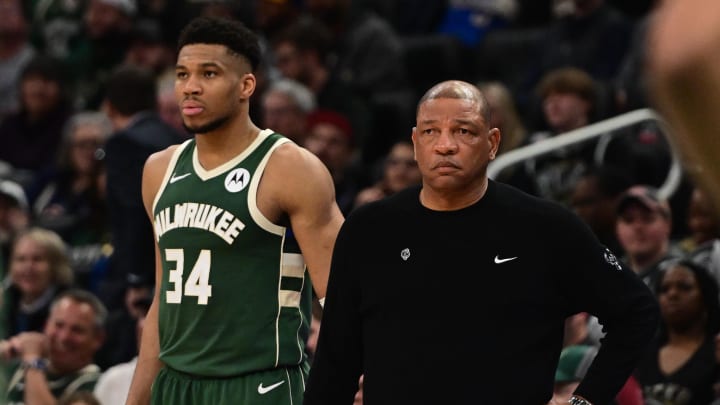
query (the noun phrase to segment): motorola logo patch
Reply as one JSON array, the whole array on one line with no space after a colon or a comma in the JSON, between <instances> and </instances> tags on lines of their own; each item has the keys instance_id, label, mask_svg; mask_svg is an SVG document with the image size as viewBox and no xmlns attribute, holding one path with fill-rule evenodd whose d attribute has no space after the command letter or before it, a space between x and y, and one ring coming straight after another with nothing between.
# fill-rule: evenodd
<instances>
[{"instance_id":1,"label":"motorola logo patch","mask_svg":"<svg viewBox=\"0 0 720 405\"><path fill-rule=\"evenodd\" d=\"M250 182L251 177L249 171L243 168L237 168L228 173L226 177L224 182L226 190L232 193L238 192L244 189Z\"/></svg>"}]
</instances>

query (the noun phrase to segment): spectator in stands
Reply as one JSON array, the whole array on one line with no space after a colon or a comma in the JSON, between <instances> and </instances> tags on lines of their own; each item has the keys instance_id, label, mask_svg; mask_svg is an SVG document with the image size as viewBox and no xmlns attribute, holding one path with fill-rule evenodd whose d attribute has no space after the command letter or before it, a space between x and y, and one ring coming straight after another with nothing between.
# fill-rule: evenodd
<instances>
[{"instance_id":1,"label":"spectator in stands","mask_svg":"<svg viewBox=\"0 0 720 405\"><path fill-rule=\"evenodd\" d=\"M174 49L167 43L163 39L160 21L146 19L135 21L130 32L129 37L128 46L125 53L123 63L136 65L147 69L158 75L169 68L174 68Z\"/></svg>"},{"instance_id":2,"label":"spectator in stands","mask_svg":"<svg viewBox=\"0 0 720 405\"><path fill-rule=\"evenodd\" d=\"M438 32L456 37L469 49L478 45L489 31L506 27L513 21L518 9L517 0L489 1L479 1L473 2L452 0L447 2L447 6L443 20L437 30Z\"/></svg>"},{"instance_id":3,"label":"spectator in stands","mask_svg":"<svg viewBox=\"0 0 720 405\"><path fill-rule=\"evenodd\" d=\"M541 103L545 122L549 130L533 132L525 143L532 144L587 125L591 122L596 103L597 95L596 83L588 73L580 69L569 67L550 71L537 86L537 93ZM526 160L520 172L513 176L512 184L534 195L566 203L572 188L585 168L593 162L594 142L586 142L568 146L539 157Z\"/></svg>"},{"instance_id":4,"label":"spectator in stands","mask_svg":"<svg viewBox=\"0 0 720 405\"><path fill-rule=\"evenodd\" d=\"M76 281L83 287L89 288L88 279L90 270L101 255L102 246L109 241L108 220L104 193L101 177L104 172L103 161L104 153L102 149L112 130L111 122L103 112L83 111L73 115L64 129L63 141L58 152L57 164L36 176L36 180L28 192L34 218L35 225L57 232L69 246L72 265L78 275L82 275L86 279Z\"/></svg>"},{"instance_id":5,"label":"spectator in stands","mask_svg":"<svg viewBox=\"0 0 720 405\"><path fill-rule=\"evenodd\" d=\"M44 403L52 403L80 391L92 392L100 373L99 368L92 363L95 352L101 345L105 335L104 324L107 313L103 305L95 295L87 291L79 289L70 289L59 296L52 303L50 315L42 333L38 332L29 332L18 334L5 341L0 342L0 353L4 359L16 359L20 362L10 381L6 397L9 403L39 404Z\"/></svg>"},{"instance_id":6,"label":"spectator in stands","mask_svg":"<svg viewBox=\"0 0 720 405\"><path fill-rule=\"evenodd\" d=\"M361 153L363 164L373 164L382 159L387 153L400 134L404 134L414 121L413 100L415 96L408 80L407 69L404 62L402 42L390 24L359 2L353 2L349 0L309 0L305 2L308 13L328 27L333 35L333 53L336 61L331 68L334 74L358 95L367 101L372 119L372 125L368 133L369 138L363 141Z\"/></svg>"},{"instance_id":7,"label":"spectator in stands","mask_svg":"<svg viewBox=\"0 0 720 405\"><path fill-rule=\"evenodd\" d=\"M0 92L3 96L0 100L0 122L6 116L19 108L20 102L18 83L23 67L32 59L36 52L29 40L29 25L23 12L21 0L7 0L0 3L0 13L3 17L0 21Z\"/></svg>"},{"instance_id":8,"label":"spectator in stands","mask_svg":"<svg viewBox=\"0 0 720 405\"><path fill-rule=\"evenodd\" d=\"M10 180L0 180L0 274L8 274L7 268L12 244L19 232L27 228L30 222L31 215L28 206L26 195L22 187L18 184Z\"/></svg>"},{"instance_id":9,"label":"spectator in stands","mask_svg":"<svg viewBox=\"0 0 720 405\"><path fill-rule=\"evenodd\" d=\"M255 22L259 31L264 38L272 38L279 32L291 25L297 20L301 12L301 6L298 1L288 0L258 0L255 12Z\"/></svg>"},{"instance_id":10,"label":"spectator in stands","mask_svg":"<svg viewBox=\"0 0 720 405\"><path fill-rule=\"evenodd\" d=\"M26 13L31 23L31 40L36 49L41 53L54 58L67 61L71 66L76 58L74 44L83 34L83 17L88 2L57 0L42 1L24 2Z\"/></svg>"},{"instance_id":11,"label":"spectator in stands","mask_svg":"<svg viewBox=\"0 0 720 405\"><path fill-rule=\"evenodd\" d=\"M491 116L490 127L495 127L499 129L503 135L500 146L498 151L498 155L514 149L525 143L527 135L527 131L518 113L510 90L501 82L497 81L479 82L477 85L486 97L491 111Z\"/></svg>"},{"instance_id":12,"label":"spectator in stands","mask_svg":"<svg viewBox=\"0 0 720 405\"><path fill-rule=\"evenodd\" d=\"M412 143L408 140L403 140L395 143L386 158L382 167L381 178L373 185L364 189L359 192L355 201L355 207L374 201L376 201L396 193L408 187L421 184L421 174L414 156L414 148Z\"/></svg>"},{"instance_id":13,"label":"spectator in stands","mask_svg":"<svg viewBox=\"0 0 720 405\"><path fill-rule=\"evenodd\" d=\"M0 124L0 132L3 138L3 146L0 150L0 160L8 163L19 172L13 174L23 186L28 185L38 171L51 165L62 138L62 130L72 111L65 88L64 67L60 61L43 56L37 56L27 64L23 70L19 84L20 88L21 106L19 111L6 117Z\"/></svg>"},{"instance_id":14,"label":"spectator in stands","mask_svg":"<svg viewBox=\"0 0 720 405\"><path fill-rule=\"evenodd\" d=\"M155 79L151 72L135 66L121 65L115 69L106 84L103 108L112 121L114 132L106 144L107 200L113 249L107 275L100 287L101 296L111 311L121 305L127 273L134 273L139 276L154 279L155 259L153 230L143 205L141 194L142 173L145 161L153 153L180 142L184 139L180 133L165 123L157 114L157 93Z\"/></svg>"},{"instance_id":15,"label":"spectator in stands","mask_svg":"<svg viewBox=\"0 0 720 405\"><path fill-rule=\"evenodd\" d=\"M174 93L175 75L175 68L173 67L166 70L157 77L157 97L158 111L159 115L163 121L175 129L186 137L191 137L183 124L181 112Z\"/></svg>"},{"instance_id":16,"label":"spectator in stands","mask_svg":"<svg viewBox=\"0 0 720 405\"><path fill-rule=\"evenodd\" d=\"M630 188L621 196L618 205L616 228L618 239L625 251L624 262L631 269L654 291L661 274L661 262L679 256L671 250L670 237L672 225L672 214L668 202L659 196L657 189L642 185L638 185Z\"/></svg>"},{"instance_id":17,"label":"spectator in stands","mask_svg":"<svg viewBox=\"0 0 720 405\"><path fill-rule=\"evenodd\" d=\"M101 402L102 405L125 405L130 386L137 362L137 356L146 315L151 303L152 297L151 291L148 295L140 295L133 297L129 303L132 307L132 311L138 315L131 328L133 337L136 341L136 351L134 356L129 360L125 362L117 364L103 371L93 392Z\"/></svg>"},{"instance_id":18,"label":"spectator in stands","mask_svg":"<svg viewBox=\"0 0 720 405\"><path fill-rule=\"evenodd\" d=\"M9 283L3 293L3 313L5 320L5 334L9 336L28 331L41 331L47 319L51 302L58 294L72 285L73 281L73 272L66 253L66 245L56 233L40 228L31 228L20 233L13 244L9 266Z\"/></svg>"},{"instance_id":19,"label":"spectator in stands","mask_svg":"<svg viewBox=\"0 0 720 405\"><path fill-rule=\"evenodd\" d=\"M326 27L314 18L308 17L299 20L271 38L272 50L274 65L283 77L295 80L305 85L314 94L318 108L332 109L345 115L350 121L356 143L362 148L363 142L367 137L372 124L369 106L350 86L331 70L331 55L332 35Z\"/></svg>"},{"instance_id":20,"label":"spectator in stands","mask_svg":"<svg viewBox=\"0 0 720 405\"><path fill-rule=\"evenodd\" d=\"M574 345L584 345L599 346L601 338L603 334L597 318L586 312L580 312L566 318L563 339L563 347Z\"/></svg>"},{"instance_id":21,"label":"spectator in stands","mask_svg":"<svg viewBox=\"0 0 720 405\"><path fill-rule=\"evenodd\" d=\"M658 7L662 0L654 0L654 8L637 22L634 26L630 46L623 58L617 75L615 81L615 87L614 100L616 105L615 110L621 112L642 108L651 107L647 85L647 76L645 75L648 44L647 39L648 30L657 11Z\"/></svg>"},{"instance_id":22,"label":"spectator in stands","mask_svg":"<svg viewBox=\"0 0 720 405\"><path fill-rule=\"evenodd\" d=\"M569 199L570 206L573 210L593 231L600 241L618 257L622 257L625 252L617 237L616 228L618 203L623 193L633 184L631 178L623 171L615 166L590 166L582 174L574 186Z\"/></svg>"},{"instance_id":23,"label":"spectator in stands","mask_svg":"<svg viewBox=\"0 0 720 405\"><path fill-rule=\"evenodd\" d=\"M715 358L715 345L714 338L720 331L720 304L718 300L718 284L705 268L691 262L682 260L670 262L657 282L657 289L662 321L656 341L652 343L645 359L639 363L634 374L643 388L646 399L657 401L650 403L673 404L702 405L710 404L715 397L712 385L717 382L720 366Z\"/></svg>"},{"instance_id":24,"label":"spectator in stands","mask_svg":"<svg viewBox=\"0 0 720 405\"><path fill-rule=\"evenodd\" d=\"M138 306L138 302L149 302L152 296L154 281L129 273L125 283L124 300L122 306L109 312L107 324L107 329L113 331L107 338L95 357L96 362L103 371L112 366L132 360L137 355L139 348L136 333L136 326L138 321L144 314L142 306Z\"/></svg>"},{"instance_id":25,"label":"spectator in stands","mask_svg":"<svg viewBox=\"0 0 720 405\"><path fill-rule=\"evenodd\" d=\"M536 47L526 78L525 90L520 90L522 100L528 99L531 91L543 76L556 69L568 66L576 67L588 73L602 89L603 101L596 112L598 119L603 118L609 113L605 96L610 94L623 59L629 47L631 40L633 26L631 20L603 0L572 0L564 2L570 6L565 13L560 13L544 28L543 38Z\"/></svg>"},{"instance_id":26,"label":"spectator in stands","mask_svg":"<svg viewBox=\"0 0 720 405\"><path fill-rule=\"evenodd\" d=\"M720 284L720 212L716 209L706 191L699 185L695 185L691 194L688 211L687 224L690 233L679 242L679 246L687 256L688 259L706 268Z\"/></svg>"},{"instance_id":27,"label":"spectator in stands","mask_svg":"<svg viewBox=\"0 0 720 405\"><path fill-rule=\"evenodd\" d=\"M71 51L74 57L69 61L75 80L75 104L77 109L94 109L99 108L102 101L104 82L114 68L123 62L132 38L133 20L137 12L136 0L89 0L83 16L83 33L75 43Z\"/></svg>"},{"instance_id":28,"label":"spectator in stands","mask_svg":"<svg viewBox=\"0 0 720 405\"><path fill-rule=\"evenodd\" d=\"M303 146L317 156L329 170L334 182L336 200L342 213L346 216L352 208L358 191L356 176L353 172L353 164L357 156L353 129L345 116L332 110L314 110L308 117L307 137Z\"/></svg>"},{"instance_id":29,"label":"spectator in stands","mask_svg":"<svg viewBox=\"0 0 720 405\"><path fill-rule=\"evenodd\" d=\"M269 84L266 91L262 94L262 106L263 128L270 128L294 141L299 145L303 145L307 136L307 119L309 114L316 109L316 101L312 92L304 85L292 79L279 79Z\"/></svg>"}]
</instances>

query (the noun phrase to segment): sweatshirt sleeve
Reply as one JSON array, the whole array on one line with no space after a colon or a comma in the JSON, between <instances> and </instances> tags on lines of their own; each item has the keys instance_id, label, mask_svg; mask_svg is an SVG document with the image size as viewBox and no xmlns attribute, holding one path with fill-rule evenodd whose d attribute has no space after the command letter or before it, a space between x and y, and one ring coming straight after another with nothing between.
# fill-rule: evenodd
<instances>
[{"instance_id":1,"label":"sweatshirt sleeve","mask_svg":"<svg viewBox=\"0 0 720 405\"><path fill-rule=\"evenodd\" d=\"M358 381L362 371L362 357L361 324L359 316L359 269L357 257L359 244L363 237L358 234L360 230L353 226L353 221L349 217L340 230L334 249L326 297L315 356L311 368L304 396L304 405L333 405L352 404L354 396L358 389Z\"/></svg>"},{"instance_id":2,"label":"sweatshirt sleeve","mask_svg":"<svg viewBox=\"0 0 720 405\"><path fill-rule=\"evenodd\" d=\"M648 287L609 250L600 244L589 228L578 218L571 214L569 218L560 222L567 229L560 229L562 251L557 256L563 258L560 264L564 282L563 290L574 312L587 312L597 317L605 334L598 352L585 377L576 390L577 394L583 396L596 405L607 404L611 402L630 376L657 330L659 319L659 311L656 299Z\"/></svg>"}]
</instances>

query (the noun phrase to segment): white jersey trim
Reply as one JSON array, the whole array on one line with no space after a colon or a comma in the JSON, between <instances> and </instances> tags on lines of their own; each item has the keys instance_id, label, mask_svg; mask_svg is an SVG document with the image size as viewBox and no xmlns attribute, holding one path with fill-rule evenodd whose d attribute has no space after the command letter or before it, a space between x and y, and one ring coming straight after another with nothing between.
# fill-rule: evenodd
<instances>
[{"instance_id":1,"label":"white jersey trim","mask_svg":"<svg viewBox=\"0 0 720 405\"><path fill-rule=\"evenodd\" d=\"M261 131L249 146L239 154L233 158L219 166L211 170L207 170L203 168L199 161L197 153L197 145L192 154L192 161L193 167L197 175L202 181L206 181L221 174L222 174L231 169L243 160L250 154L269 136L275 132L269 129L266 129Z\"/></svg>"},{"instance_id":2,"label":"white jersey trim","mask_svg":"<svg viewBox=\"0 0 720 405\"><path fill-rule=\"evenodd\" d=\"M155 216L155 212L156 206L166 187L175 169L178 160L182 152L188 145L193 139L188 139L181 144L176 148L166 169L165 174L161 183L160 187L157 192L152 205L153 223L154 228Z\"/></svg>"},{"instance_id":3,"label":"white jersey trim","mask_svg":"<svg viewBox=\"0 0 720 405\"><path fill-rule=\"evenodd\" d=\"M259 184L270 157L275 149L283 144L292 142L286 138L282 138L277 141L274 144L268 151L257 167L255 173L253 173L252 178L248 192L248 209L252 218L259 227L273 234L281 236L284 235L285 227L275 224L265 217L259 209L257 205L257 193Z\"/></svg>"}]
</instances>

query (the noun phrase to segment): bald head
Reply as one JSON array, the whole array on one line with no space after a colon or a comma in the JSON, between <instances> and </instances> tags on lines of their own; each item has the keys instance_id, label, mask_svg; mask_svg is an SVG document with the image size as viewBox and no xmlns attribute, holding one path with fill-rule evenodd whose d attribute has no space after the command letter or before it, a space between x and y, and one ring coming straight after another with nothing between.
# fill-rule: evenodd
<instances>
[{"instance_id":1,"label":"bald head","mask_svg":"<svg viewBox=\"0 0 720 405\"><path fill-rule=\"evenodd\" d=\"M416 113L424 103L430 100L447 98L456 99L468 100L476 104L485 123L490 123L490 110L487 102L483 94L477 87L470 83L457 80L447 80L439 83L435 85L426 92L418 102Z\"/></svg>"}]
</instances>

